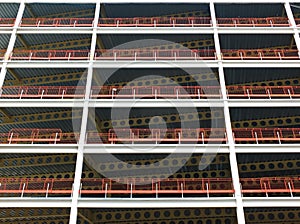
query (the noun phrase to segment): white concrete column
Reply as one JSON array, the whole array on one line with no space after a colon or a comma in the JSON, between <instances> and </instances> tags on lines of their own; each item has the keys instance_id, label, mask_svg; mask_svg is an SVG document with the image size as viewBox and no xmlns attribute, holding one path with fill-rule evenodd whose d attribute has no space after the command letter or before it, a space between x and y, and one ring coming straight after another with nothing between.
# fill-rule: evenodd
<instances>
[{"instance_id":1,"label":"white concrete column","mask_svg":"<svg viewBox=\"0 0 300 224\"><path fill-rule=\"evenodd\" d=\"M293 28L294 32L293 36L298 50L300 52L300 39L296 24L291 8L289 1L286 1L284 4L285 9L287 14L287 16ZM299 55L300 58L300 53Z\"/></svg>"},{"instance_id":2,"label":"white concrete column","mask_svg":"<svg viewBox=\"0 0 300 224\"><path fill-rule=\"evenodd\" d=\"M80 188L82 172L84 157L84 149L86 132L87 128L89 108L89 97L92 84L93 72L93 56L95 51L97 34L97 27L100 10L100 2L97 2L95 12L94 20L93 31L90 50L90 59L89 66L87 72L86 86L85 99L83 107L80 136L78 146L77 158L76 163L74 182L72 202L70 215L70 219L69 223L72 224L76 223L77 221L78 208L77 208L79 196L79 192Z\"/></svg>"},{"instance_id":3,"label":"white concrete column","mask_svg":"<svg viewBox=\"0 0 300 224\"><path fill-rule=\"evenodd\" d=\"M10 55L13 50L14 46L17 36L17 30L20 23L22 19L25 8L25 0L21 0L21 2L18 11L13 28L6 52L4 56L4 62L1 69L0 76L0 88L2 88L5 78L5 76L7 72L7 66L9 58Z\"/></svg>"},{"instance_id":4,"label":"white concrete column","mask_svg":"<svg viewBox=\"0 0 300 224\"><path fill-rule=\"evenodd\" d=\"M215 12L214 3L210 1L210 9L214 30L214 40L216 51L218 58L219 79L222 96L223 98L225 125L229 146L230 153L229 154L230 165L233 182L233 186L235 191L236 207L237 218L238 224L245 224L245 219L243 205L242 201L240 185L238 168L235 150L235 146L233 136L231 124L230 114L229 107L227 99L226 88L225 78L223 66L221 58L221 50L216 21L216 16Z\"/></svg>"}]
</instances>

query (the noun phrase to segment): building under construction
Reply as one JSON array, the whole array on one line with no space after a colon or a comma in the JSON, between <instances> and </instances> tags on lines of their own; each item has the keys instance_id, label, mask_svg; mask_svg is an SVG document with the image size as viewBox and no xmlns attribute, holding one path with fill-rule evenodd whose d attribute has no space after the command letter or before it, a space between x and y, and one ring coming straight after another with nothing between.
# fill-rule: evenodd
<instances>
[{"instance_id":1,"label":"building under construction","mask_svg":"<svg viewBox=\"0 0 300 224\"><path fill-rule=\"evenodd\" d=\"M300 0L294 0L232 0L174 1L122 0L53 0L2 0L0 4L0 189L0 223L57 224L111 224L120 223L137 224L215 224L300 223L300 36Z\"/></svg>"}]
</instances>

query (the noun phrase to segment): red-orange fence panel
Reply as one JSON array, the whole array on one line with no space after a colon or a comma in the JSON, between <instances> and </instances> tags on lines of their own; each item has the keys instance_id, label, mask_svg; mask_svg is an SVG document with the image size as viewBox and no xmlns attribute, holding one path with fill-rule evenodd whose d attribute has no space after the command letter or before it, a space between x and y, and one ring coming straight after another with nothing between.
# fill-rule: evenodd
<instances>
[{"instance_id":1,"label":"red-orange fence panel","mask_svg":"<svg viewBox=\"0 0 300 224\"><path fill-rule=\"evenodd\" d=\"M300 142L300 128L234 128L233 131L234 139L236 143L251 142L259 144L263 141L271 141L279 144L287 142L292 143L290 142L295 143Z\"/></svg>"},{"instance_id":2,"label":"red-orange fence panel","mask_svg":"<svg viewBox=\"0 0 300 224\"><path fill-rule=\"evenodd\" d=\"M25 27L91 27L93 24L93 18L23 18L20 24L20 26Z\"/></svg>"},{"instance_id":3,"label":"red-orange fence panel","mask_svg":"<svg viewBox=\"0 0 300 224\"><path fill-rule=\"evenodd\" d=\"M5 98L42 98L83 98L85 93L85 88L82 86L3 86L0 92L0 97Z\"/></svg>"},{"instance_id":4,"label":"red-orange fence panel","mask_svg":"<svg viewBox=\"0 0 300 224\"><path fill-rule=\"evenodd\" d=\"M96 50L95 55L95 60L178 60L211 60L216 59L216 55L214 50L154 50L132 49L114 49L112 50Z\"/></svg>"},{"instance_id":5,"label":"red-orange fence panel","mask_svg":"<svg viewBox=\"0 0 300 224\"><path fill-rule=\"evenodd\" d=\"M48 178L44 179L40 178L0 178L0 197L2 193L3 194L7 195L11 194L19 196L26 196L26 194L45 194L46 197L49 194L57 194L55 195L64 194L71 194L73 189L73 179L54 179Z\"/></svg>"},{"instance_id":6,"label":"red-orange fence panel","mask_svg":"<svg viewBox=\"0 0 300 224\"><path fill-rule=\"evenodd\" d=\"M12 60L88 60L89 58L89 51L87 50L49 50L51 51L43 50L16 50L11 53L10 58Z\"/></svg>"},{"instance_id":7,"label":"red-orange fence panel","mask_svg":"<svg viewBox=\"0 0 300 224\"><path fill-rule=\"evenodd\" d=\"M0 18L0 27L10 27L14 26L15 20L15 18Z\"/></svg>"},{"instance_id":8,"label":"red-orange fence panel","mask_svg":"<svg viewBox=\"0 0 300 224\"><path fill-rule=\"evenodd\" d=\"M218 26L223 27L285 27L290 26L290 24L288 18L284 17L270 17L266 18L217 18L217 22Z\"/></svg>"},{"instance_id":9,"label":"red-orange fence panel","mask_svg":"<svg viewBox=\"0 0 300 224\"><path fill-rule=\"evenodd\" d=\"M298 50L293 50L281 49L283 50L265 49L223 49L222 52L222 58L226 60L298 60L299 58L299 54Z\"/></svg>"},{"instance_id":10,"label":"red-orange fence panel","mask_svg":"<svg viewBox=\"0 0 300 224\"><path fill-rule=\"evenodd\" d=\"M214 129L206 128L201 128L199 129L169 129L165 130L159 129L112 129L109 130L108 142L113 143L121 142L126 143L142 142L155 143L172 142L179 143L183 142L190 143L197 143L202 142L203 144L210 142L221 143L228 140L225 133L225 129L219 128Z\"/></svg>"},{"instance_id":11,"label":"red-orange fence panel","mask_svg":"<svg viewBox=\"0 0 300 224\"><path fill-rule=\"evenodd\" d=\"M7 138L8 143L27 142L32 143L37 142L54 143L54 144L60 141L62 136L62 130L60 129L21 129L13 128L15 129L11 129L8 135L8 140Z\"/></svg>"},{"instance_id":12,"label":"red-orange fence panel","mask_svg":"<svg viewBox=\"0 0 300 224\"><path fill-rule=\"evenodd\" d=\"M211 18L209 17L147 17L143 18L139 17L134 17L136 18L100 18L98 24L99 27L178 27L194 27L192 26L199 27L207 27L212 25L211 22Z\"/></svg>"},{"instance_id":13,"label":"red-orange fence panel","mask_svg":"<svg viewBox=\"0 0 300 224\"><path fill-rule=\"evenodd\" d=\"M123 194L127 195L129 194L133 195L144 194L156 194L156 196L163 194L193 194L234 194L234 188L233 190L232 180L229 178L172 178L168 179L130 178L99 179L96 178L92 179L85 179L85 178L81 180L81 194L95 194L99 193L103 194L116 194L120 195Z\"/></svg>"},{"instance_id":14,"label":"red-orange fence panel","mask_svg":"<svg viewBox=\"0 0 300 224\"><path fill-rule=\"evenodd\" d=\"M91 144L98 144L133 143L147 143L151 144L168 143L196 143L200 144L215 143L227 143L227 137L225 128L210 128L188 129L141 129L135 128L133 129L111 129L107 132L100 133L93 131L88 131L87 134L86 143ZM76 144L79 138L79 133L64 133L59 129L12 129L7 133L0 133L0 144L14 144L21 143L26 144L30 143L67 144ZM274 144L291 143L300 143L300 128L233 128L233 135L235 143L254 143L258 144L270 142Z\"/></svg>"},{"instance_id":15,"label":"red-orange fence panel","mask_svg":"<svg viewBox=\"0 0 300 224\"><path fill-rule=\"evenodd\" d=\"M298 183L299 178L287 177L263 177L261 178L241 178L240 180L242 192L244 194L263 194L267 196L268 196L269 193L291 193L289 194L300 192L299 185L297 185Z\"/></svg>"},{"instance_id":16,"label":"red-orange fence panel","mask_svg":"<svg viewBox=\"0 0 300 224\"><path fill-rule=\"evenodd\" d=\"M204 87L196 86L122 86L124 87L118 86L102 86L104 87L93 86L91 93L91 98L156 98L197 98L201 99L202 98L221 98L220 91L220 87L208 86L209 87L203 86Z\"/></svg>"},{"instance_id":17,"label":"red-orange fence panel","mask_svg":"<svg viewBox=\"0 0 300 224\"><path fill-rule=\"evenodd\" d=\"M281 98L296 98L300 97L300 87L298 86L228 86L227 89L227 96L230 98Z\"/></svg>"}]
</instances>

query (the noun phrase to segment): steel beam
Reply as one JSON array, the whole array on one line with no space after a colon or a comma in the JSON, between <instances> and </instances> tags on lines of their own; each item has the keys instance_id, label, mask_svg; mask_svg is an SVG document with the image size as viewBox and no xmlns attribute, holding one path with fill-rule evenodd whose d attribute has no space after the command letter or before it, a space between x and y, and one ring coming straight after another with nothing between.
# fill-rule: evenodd
<instances>
[{"instance_id":1,"label":"steel beam","mask_svg":"<svg viewBox=\"0 0 300 224\"><path fill-rule=\"evenodd\" d=\"M9 117L2 118L2 122L0 123L0 127L5 125L12 124L23 124L30 123L45 122L63 120L80 119L82 114L82 110L80 109L76 109L72 110L68 109L66 110L41 113L37 113L21 115L11 115L9 119Z\"/></svg>"},{"instance_id":2,"label":"steel beam","mask_svg":"<svg viewBox=\"0 0 300 224\"><path fill-rule=\"evenodd\" d=\"M67 73L53 74L45 76L36 76L36 74L31 75L34 77L22 78L20 78L20 81L14 80L5 80L4 85L5 86L20 85L20 83L25 86L32 85L36 85L51 84L64 82L75 81L79 82L78 81L82 80L82 75L83 77L84 72L74 72L70 73ZM10 68L7 70L14 72L14 74L18 76L19 78L18 74L11 69Z\"/></svg>"},{"instance_id":3,"label":"steel beam","mask_svg":"<svg viewBox=\"0 0 300 224\"><path fill-rule=\"evenodd\" d=\"M31 47L27 42L26 40L25 42L25 40L21 35L17 34L17 39L22 43L23 47L24 48L28 50L29 49L31 49ZM17 49L19 48L14 48Z\"/></svg>"},{"instance_id":4,"label":"steel beam","mask_svg":"<svg viewBox=\"0 0 300 224\"><path fill-rule=\"evenodd\" d=\"M101 8L100 2L97 2L94 15L93 33L92 35L90 47L90 60L87 72L86 87L85 99L82 112L81 121L80 132L80 136L78 144L78 148L76 164L74 180L74 186L72 198L70 217L69 224L73 224L77 222L79 192L80 188L82 173L84 158L84 144L85 146L87 128L89 113L89 103L88 101L91 89L93 76L93 56L95 53L97 38L97 22L99 18Z\"/></svg>"},{"instance_id":5,"label":"steel beam","mask_svg":"<svg viewBox=\"0 0 300 224\"><path fill-rule=\"evenodd\" d=\"M31 7L30 4L26 4L26 8L28 12L32 18L36 18L36 16Z\"/></svg>"},{"instance_id":6,"label":"steel beam","mask_svg":"<svg viewBox=\"0 0 300 224\"><path fill-rule=\"evenodd\" d=\"M86 9L82 10L67 12L59 13L43 16L45 18L80 18L93 17L95 13L95 11L91 9ZM74 3L73 1L72 3ZM85 1L84 3L86 3Z\"/></svg>"},{"instance_id":7,"label":"steel beam","mask_svg":"<svg viewBox=\"0 0 300 224\"><path fill-rule=\"evenodd\" d=\"M72 49L82 47L86 47L90 46L91 38L79 39L73 40L61 41L49 43L37 44L33 44L29 45L27 41L20 35L18 35L18 39L20 40L24 47L18 47L13 49L16 50L22 50L25 46L25 49L38 50L51 50Z\"/></svg>"},{"instance_id":8,"label":"steel beam","mask_svg":"<svg viewBox=\"0 0 300 224\"><path fill-rule=\"evenodd\" d=\"M7 71L16 79L12 81L14 81L14 82L18 84L20 84L21 79L19 75L12 69L8 68ZM6 81L4 81L4 86L6 83ZM13 80L11 80L9 80L11 81Z\"/></svg>"},{"instance_id":9,"label":"steel beam","mask_svg":"<svg viewBox=\"0 0 300 224\"><path fill-rule=\"evenodd\" d=\"M13 50L15 42L16 42L17 34L17 29L18 25L21 21L24 12L25 6L25 0L21 0L21 2L18 11L13 28L8 45L6 51L4 58L4 62L2 65L0 73L0 88L2 88L5 78L5 76L7 72L7 68L9 57L9 56Z\"/></svg>"},{"instance_id":10,"label":"steel beam","mask_svg":"<svg viewBox=\"0 0 300 224\"><path fill-rule=\"evenodd\" d=\"M5 108L0 108L0 113L6 117L7 119L11 119L11 116Z\"/></svg>"}]
</instances>

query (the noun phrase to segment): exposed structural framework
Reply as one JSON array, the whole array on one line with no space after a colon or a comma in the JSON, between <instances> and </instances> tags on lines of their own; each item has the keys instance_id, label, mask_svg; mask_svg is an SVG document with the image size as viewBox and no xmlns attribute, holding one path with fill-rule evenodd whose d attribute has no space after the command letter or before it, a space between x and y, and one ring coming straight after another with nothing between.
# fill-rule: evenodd
<instances>
[{"instance_id":1,"label":"exposed structural framework","mask_svg":"<svg viewBox=\"0 0 300 224\"><path fill-rule=\"evenodd\" d=\"M227 0L187 1L176 0L167 2L132 0L49 1L14 0L0 2L0 193L0 223L87 224L97 223L198 224L215 224L300 223L300 150L300 4L300 0L249 1Z\"/></svg>"}]
</instances>

